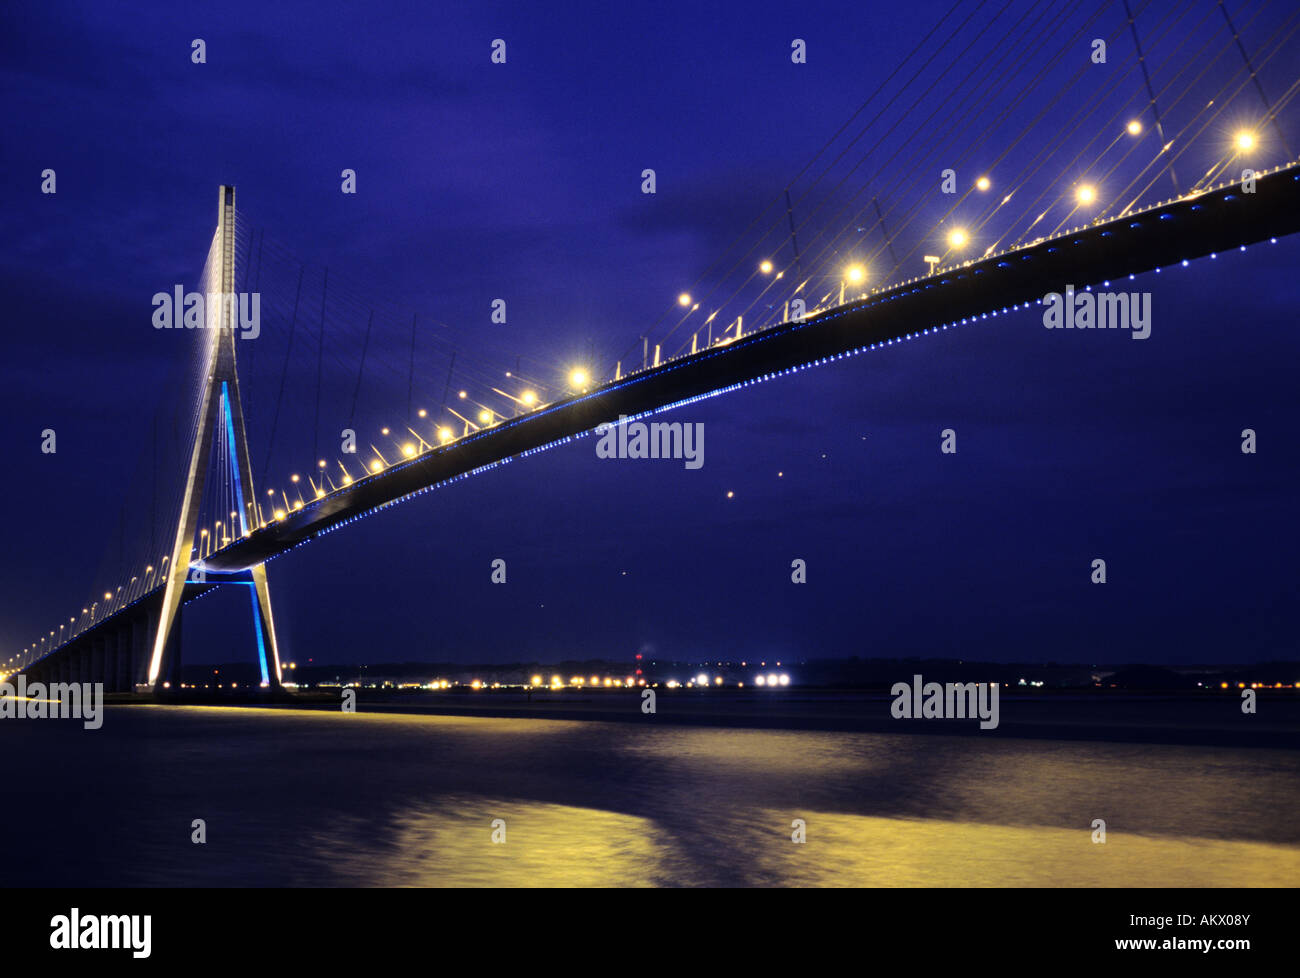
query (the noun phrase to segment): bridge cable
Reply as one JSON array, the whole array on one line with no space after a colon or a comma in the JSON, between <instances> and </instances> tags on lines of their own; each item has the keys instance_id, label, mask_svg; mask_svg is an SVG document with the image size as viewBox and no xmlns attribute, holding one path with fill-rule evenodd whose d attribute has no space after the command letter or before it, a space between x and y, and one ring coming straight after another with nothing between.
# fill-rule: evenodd
<instances>
[{"instance_id":1,"label":"bridge cable","mask_svg":"<svg viewBox=\"0 0 1300 978\"><path fill-rule=\"evenodd\" d=\"M1260 81L1256 70L1252 64L1245 48L1227 10L1225 0L1219 0L1218 6L1222 13L1228 28L1236 44L1266 111L1271 114L1272 110L1269 101ZM1293 156L1276 116L1272 114L1272 125L1289 160Z\"/></svg>"},{"instance_id":2,"label":"bridge cable","mask_svg":"<svg viewBox=\"0 0 1300 978\"><path fill-rule=\"evenodd\" d=\"M290 352L292 348L299 305L304 268L300 265L297 290L295 297L293 315L291 319L289 337L281 377L280 387L267 445L267 453L264 468L264 482L269 479L269 467L280 410L283 399L285 380L287 374Z\"/></svg>"}]
</instances>

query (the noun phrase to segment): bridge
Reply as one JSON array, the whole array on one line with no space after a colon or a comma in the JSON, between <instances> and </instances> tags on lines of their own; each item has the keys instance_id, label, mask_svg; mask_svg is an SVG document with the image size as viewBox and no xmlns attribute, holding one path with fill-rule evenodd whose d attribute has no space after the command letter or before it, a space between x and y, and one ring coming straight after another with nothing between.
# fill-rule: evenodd
<instances>
[{"instance_id":1,"label":"bridge","mask_svg":"<svg viewBox=\"0 0 1300 978\"><path fill-rule=\"evenodd\" d=\"M32 681L103 682L109 691L165 691L180 684L180 618L184 605L220 587L248 590L262 686L273 690L284 681L266 570L272 559L392 505L533 453L586 437L600 425L644 416L835 361L972 325L1039 304L1048 293L1119 284L1139 274L1208 259L1300 232L1300 164L1290 155L1279 119L1300 87L1296 78L1271 102L1260 81L1262 67L1283 64L1300 21L1288 16L1253 60L1224 7L1219 6L1232 32L1217 38L1217 47L1241 51L1242 63L1174 127L1169 119L1182 97L1166 99L1163 112L1149 76L1132 10L1114 25L1113 38L1131 32L1135 48L1113 83L1118 105L1134 98L1141 111L1115 125L1113 113L1088 164L1075 168L1125 187L1105 203L1087 177L1047 190L1051 155L1041 150L993 204L980 203L993 184L985 174L945 199L948 170L928 165L910 200L900 191L884 208L871 180L862 180L853 198L822 223L796 223L788 187L765 231L742 252L740 283L706 320L694 316L701 304L684 292L667 318L642 334L640 362L618 361L602 376L578 367L547 388L508 371L514 392L489 379L471 399L464 388L448 402L457 354L453 353L437 416L412 410L415 367L412 359L403 435L382 429L392 448L348 451L333 465L317 459L304 491L261 503L245 423L238 359L241 310L235 301L208 308L209 328L195 330L198 362L184 468L178 472L170 546L121 571L121 583L45 637L8 657L0 672L24 672ZM240 274L247 284L255 237L243 233L233 186L219 189L217 225L199 291L204 295L235 296ZM1233 100L1249 99L1253 123L1223 138L1210 125ZM865 215L878 242L869 257L846 256L842 241ZM917 229L926 216L921 201L938 196L947 208L936 227ZM908 151L928 160L924 136L906 138L877 173ZM918 249L939 251L924 257L925 274L901 276L902 266ZM1191 186L1180 184L1174 166L1196 160L1202 176ZM326 279L322 286L316 401L323 367ZM372 311L357 367L359 388L371 337ZM1010 203L1038 192L1027 211L1012 215ZM1134 92L1121 90L1138 68L1147 81ZM303 278L299 272L290 331L298 320ZM1157 136L1144 156L1133 154L1152 129ZM1268 134L1272 164L1255 161ZM979 256L965 257L976 240L991 242ZM745 318L756 307L771 314L747 326ZM1154 31L1163 40L1173 27L1161 20ZM941 103L954 119L964 103ZM866 136L880 129L873 118L861 127ZM661 351L674 336L680 345L668 356ZM833 193L814 212L840 203ZM782 259L751 259L780 251ZM723 273L719 289L735 284Z\"/></svg>"}]
</instances>

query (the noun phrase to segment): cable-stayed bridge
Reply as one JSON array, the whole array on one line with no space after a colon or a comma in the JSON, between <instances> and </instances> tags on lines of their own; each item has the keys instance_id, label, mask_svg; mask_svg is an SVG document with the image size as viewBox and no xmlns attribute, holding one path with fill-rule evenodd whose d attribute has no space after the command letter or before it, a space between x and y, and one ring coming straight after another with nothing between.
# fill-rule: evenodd
<instances>
[{"instance_id":1,"label":"cable-stayed bridge","mask_svg":"<svg viewBox=\"0 0 1300 978\"><path fill-rule=\"evenodd\" d=\"M996 318L1068 288L1119 287L1137 274L1206 259L1300 231L1300 169L1288 145L1282 120L1300 86L1291 72L1300 14L1286 12L1249 52L1241 32L1260 25L1270 4L1243 5L1245 21L1237 26L1221 3L1176 7L1102 5L1051 48L1034 35L1054 13L1050 4L965 17L960 2L904 61L916 71L896 71L827 144L711 269L604 372L590 364L544 364L502 371L453 346L433 409L415 409L417 316L410 324L411 357L405 375L374 326L398 319L325 270L319 277L240 220L233 187L220 188L217 226L197 294L207 296L261 295L267 314L263 328L286 339L269 441L288 428L284 380L293 372L316 373L310 468L277 492L246 432L247 366L259 344L239 342L246 306L209 301L204 325L191 333L195 359L182 395L174 461L150 463L144 559L116 561L116 582L55 630L9 658L2 670L44 680L102 681L113 691L166 688L179 682L179 617L184 604L221 586L247 588L263 685L277 687L283 677L265 565L276 556L388 506L533 452L583 437L602 424L663 410L810 367ZM1080 65L1058 89L1015 88L1015 75L983 72L988 53L961 79L959 72L1001 30L1000 55L1022 50L1027 82L1049 76L1073 50ZM368 368L389 372L379 389L406 408L390 426L365 426L357 405ZM332 365L348 376L342 398L325 394L326 336L351 336L331 352ZM343 448L333 463L320 456L321 432L342 433ZM1113 45L1108 62L1090 61L1088 39L1095 34ZM1271 99L1262 79L1269 67L1285 81ZM993 117L981 127L972 111L982 104ZM1122 56L1114 45L1131 37L1134 46ZM942 54L951 62L941 73L932 64Z\"/></svg>"}]
</instances>

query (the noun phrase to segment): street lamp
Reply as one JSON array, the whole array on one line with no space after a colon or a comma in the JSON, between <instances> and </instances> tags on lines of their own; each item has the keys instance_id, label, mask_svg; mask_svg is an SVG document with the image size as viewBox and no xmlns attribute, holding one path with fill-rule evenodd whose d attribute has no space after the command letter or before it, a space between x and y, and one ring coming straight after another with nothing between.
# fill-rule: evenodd
<instances>
[{"instance_id":1,"label":"street lamp","mask_svg":"<svg viewBox=\"0 0 1300 978\"><path fill-rule=\"evenodd\" d=\"M846 284L858 285L865 281L866 277L866 270L864 266L860 264L853 264L846 268L840 285L839 304L843 305L845 301L845 292Z\"/></svg>"}]
</instances>

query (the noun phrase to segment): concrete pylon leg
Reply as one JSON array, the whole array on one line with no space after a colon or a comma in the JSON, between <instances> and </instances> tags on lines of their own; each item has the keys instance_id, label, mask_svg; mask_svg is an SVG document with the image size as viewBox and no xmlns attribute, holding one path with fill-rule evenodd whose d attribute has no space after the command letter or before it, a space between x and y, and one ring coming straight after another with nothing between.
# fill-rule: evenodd
<instances>
[{"instance_id":1,"label":"concrete pylon leg","mask_svg":"<svg viewBox=\"0 0 1300 978\"><path fill-rule=\"evenodd\" d=\"M274 688L282 685L282 669L271 606L268 583L264 565L257 565L252 570L255 624L260 644L265 656L265 670L264 681Z\"/></svg>"}]
</instances>

